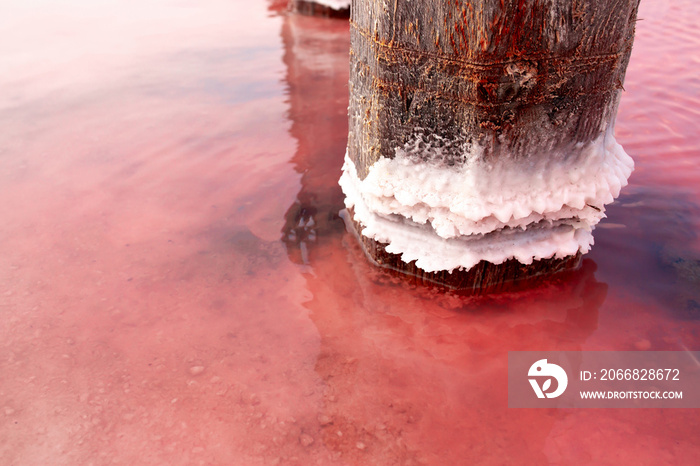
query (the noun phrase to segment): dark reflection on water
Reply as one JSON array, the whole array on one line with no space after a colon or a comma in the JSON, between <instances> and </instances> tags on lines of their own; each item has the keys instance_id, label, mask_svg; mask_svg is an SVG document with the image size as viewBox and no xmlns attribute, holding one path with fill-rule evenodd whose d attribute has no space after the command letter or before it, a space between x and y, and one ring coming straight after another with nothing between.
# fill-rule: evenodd
<instances>
[{"instance_id":1,"label":"dark reflection on water","mask_svg":"<svg viewBox=\"0 0 700 466\"><path fill-rule=\"evenodd\" d=\"M326 242L329 235L343 233L344 227L338 213L343 207L343 195L334 177L339 173L347 140L348 60L348 27L346 21L328 20L322 21L304 16L290 15L283 18L281 36L284 47L283 59L287 70L285 79L291 124L290 133L297 141L297 149L291 160L295 169L301 176L301 189L294 202L286 212L282 239L286 246L291 260L299 264L309 264L309 256L318 244Z\"/></svg>"},{"instance_id":2,"label":"dark reflection on water","mask_svg":"<svg viewBox=\"0 0 700 466\"><path fill-rule=\"evenodd\" d=\"M614 249L615 255L596 254L600 263L616 281L638 295L657 302L673 316L682 319L699 320L698 301L700 297L700 254L694 246L698 240L697 230L693 220L700 218L700 209L695 199L680 190L650 188L624 197L608 212L611 222L620 222L626 226L625 235L610 236L599 234L597 249Z\"/></svg>"}]
</instances>

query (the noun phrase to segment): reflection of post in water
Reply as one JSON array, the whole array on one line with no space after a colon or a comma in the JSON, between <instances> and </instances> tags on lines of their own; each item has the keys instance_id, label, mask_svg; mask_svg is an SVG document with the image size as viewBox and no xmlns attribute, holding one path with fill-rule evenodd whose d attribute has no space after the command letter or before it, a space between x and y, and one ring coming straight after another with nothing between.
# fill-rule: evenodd
<instances>
[{"instance_id":1,"label":"reflection of post in water","mask_svg":"<svg viewBox=\"0 0 700 466\"><path fill-rule=\"evenodd\" d=\"M583 344L598 327L598 310L606 298L608 286L595 280L596 263L586 258L579 270L546 280L541 286L520 292L468 297L425 286L416 286L373 267L351 235L344 235L344 261L325 256L312 262L314 274L307 275L307 288L314 299L305 304L321 336L321 346L315 369L324 382L321 412L307 427L315 437L351 464L362 464L366 449L379 464L421 464L425 458L434 458L426 464L514 463L523 458L538 458L554 424L567 414L507 410L507 352L518 350L581 350ZM500 441L508 438L521 440L514 443Z\"/></svg>"},{"instance_id":2,"label":"reflection of post in water","mask_svg":"<svg viewBox=\"0 0 700 466\"><path fill-rule=\"evenodd\" d=\"M329 232L343 232L343 225L336 214L343 206L342 195L336 179L341 167L347 139L347 98L349 34L347 22L289 14L284 16L281 34L285 50L284 61L287 67L286 80L289 103L290 134L298 141L297 150L292 160L296 171L301 174L301 189L295 201L286 212L282 239L286 245L290 258L297 263L308 263L309 245L323 239Z\"/></svg>"}]
</instances>

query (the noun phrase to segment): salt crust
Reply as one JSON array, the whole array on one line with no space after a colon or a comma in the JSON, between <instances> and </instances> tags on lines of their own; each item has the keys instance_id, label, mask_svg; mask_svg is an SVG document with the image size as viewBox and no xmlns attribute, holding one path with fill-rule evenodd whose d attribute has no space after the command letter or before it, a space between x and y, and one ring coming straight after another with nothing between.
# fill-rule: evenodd
<instances>
[{"instance_id":1,"label":"salt crust","mask_svg":"<svg viewBox=\"0 0 700 466\"><path fill-rule=\"evenodd\" d=\"M372 165L366 178L360 181L353 163L346 154L340 184L346 196L345 206L354 210L355 220L364 225L363 235L387 244L387 252L399 254L406 263L416 260L416 265L427 272L471 268L483 259L497 265L513 257L525 265L537 259L560 258L591 250L593 228L604 216L604 205L614 201L633 170L634 163L615 139L611 127L594 141L567 154L555 153L516 160L503 156L496 162L483 161L483 148L470 144L463 144L462 162L449 167L441 163L443 144L438 141L425 141L418 130L415 139L397 150L394 159L382 158Z\"/></svg>"}]
</instances>

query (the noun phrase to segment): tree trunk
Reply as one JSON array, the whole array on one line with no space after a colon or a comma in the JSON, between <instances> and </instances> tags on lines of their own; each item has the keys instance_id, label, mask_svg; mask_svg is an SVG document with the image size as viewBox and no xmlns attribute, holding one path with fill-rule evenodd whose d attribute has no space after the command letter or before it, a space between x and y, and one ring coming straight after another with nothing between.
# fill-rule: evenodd
<instances>
[{"instance_id":1,"label":"tree trunk","mask_svg":"<svg viewBox=\"0 0 700 466\"><path fill-rule=\"evenodd\" d=\"M403 1L353 0L351 10L350 97L348 151L341 184L367 253L381 265L454 287L477 289L576 266L592 243L591 230L603 216L604 206L616 197L632 169L632 161L615 142L612 132L624 76L631 52L639 0L449 0ZM500 255L480 239L501 245L505 234L518 239ZM440 249L460 255L460 245L474 249L459 260L440 257ZM532 245L531 256L524 244ZM416 242L425 241L423 250Z\"/></svg>"}]
</instances>

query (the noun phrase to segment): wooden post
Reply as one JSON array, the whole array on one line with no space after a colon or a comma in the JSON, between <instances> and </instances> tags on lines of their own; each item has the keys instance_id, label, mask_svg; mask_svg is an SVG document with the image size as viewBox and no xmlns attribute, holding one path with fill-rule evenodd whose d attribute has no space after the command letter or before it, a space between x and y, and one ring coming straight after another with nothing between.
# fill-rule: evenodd
<instances>
[{"instance_id":1,"label":"wooden post","mask_svg":"<svg viewBox=\"0 0 700 466\"><path fill-rule=\"evenodd\" d=\"M614 139L613 125L626 68L631 52L639 0L444 0L413 1L353 0L351 10L349 138L342 182L349 214L347 220L355 225L367 254L380 265L455 288L482 289L577 266L592 244L591 232L632 171L633 163Z\"/></svg>"},{"instance_id":2,"label":"wooden post","mask_svg":"<svg viewBox=\"0 0 700 466\"><path fill-rule=\"evenodd\" d=\"M347 19L350 14L350 0L289 0L289 9L293 12L311 16L326 17L330 18Z\"/></svg>"}]
</instances>

